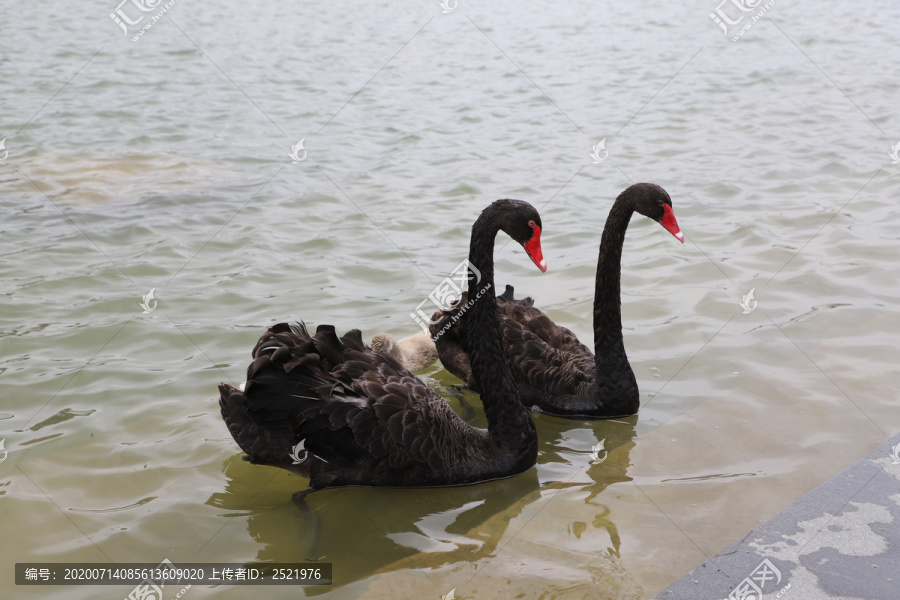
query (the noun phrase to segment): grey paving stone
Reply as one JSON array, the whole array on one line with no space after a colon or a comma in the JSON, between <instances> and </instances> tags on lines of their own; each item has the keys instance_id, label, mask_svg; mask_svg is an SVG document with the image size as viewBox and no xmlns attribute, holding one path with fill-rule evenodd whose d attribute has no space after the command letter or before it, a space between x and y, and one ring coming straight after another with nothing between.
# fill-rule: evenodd
<instances>
[{"instance_id":1,"label":"grey paving stone","mask_svg":"<svg viewBox=\"0 0 900 600\"><path fill-rule=\"evenodd\" d=\"M807 494L784 511L691 572L655 597L661 600L900 600L900 461L893 449L900 446L900 433L865 458Z\"/></svg>"}]
</instances>

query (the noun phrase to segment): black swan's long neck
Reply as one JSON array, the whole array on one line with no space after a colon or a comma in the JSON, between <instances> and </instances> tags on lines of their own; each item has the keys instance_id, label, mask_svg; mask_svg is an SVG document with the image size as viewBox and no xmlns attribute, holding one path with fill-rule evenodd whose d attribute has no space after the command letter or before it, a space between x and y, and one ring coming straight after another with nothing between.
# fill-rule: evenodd
<instances>
[{"instance_id":1,"label":"black swan's long neck","mask_svg":"<svg viewBox=\"0 0 900 600\"><path fill-rule=\"evenodd\" d=\"M471 304L465 315L467 348L474 377L479 385L483 404L488 422L488 431L495 444L512 449L535 445L536 435L533 422L522 405L516 385L505 359L496 305L493 264L493 250L495 238L499 228L490 208L483 212L473 226L470 246L469 261L481 274L480 282L472 275L469 280L468 297Z\"/></svg>"},{"instance_id":2,"label":"black swan's long neck","mask_svg":"<svg viewBox=\"0 0 900 600\"><path fill-rule=\"evenodd\" d=\"M619 387L625 383L636 385L625 351L622 332L620 280L621 282L621 259L625 235L631 217L634 211L628 197L620 195L611 209L602 235L598 260L595 289L593 322L594 328L594 345L597 380L600 385Z\"/></svg>"}]
</instances>

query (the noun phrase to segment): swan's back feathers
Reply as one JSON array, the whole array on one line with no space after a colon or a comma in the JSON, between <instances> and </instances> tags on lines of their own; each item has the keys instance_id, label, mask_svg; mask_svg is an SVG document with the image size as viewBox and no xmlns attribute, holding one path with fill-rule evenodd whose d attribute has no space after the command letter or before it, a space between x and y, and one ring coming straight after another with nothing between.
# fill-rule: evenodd
<instances>
[{"instance_id":1,"label":"swan's back feathers","mask_svg":"<svg viewBox=\"0 0 900 600\"><path fill-rule=\"evenodd\" d=\"M255 347L244 393L229 386L220 386L222 414L235 440L247 454L251 462L282 467L310 477L310 490L341 485L444 485L474 481L485 475L472 467L473 461L489 452L486 432L468 427L440 397L392 357L367 349L358 330L352 330L339 339L332 326L320 325L312 337L304 325L277 324L264 334ZM299 465L293 465L292 450L301 440L310 456Z\"/></svg>"},{"instance_id":2,"label":"swan's back feathers","mask_svg":"<svg viewBox=\"0 0 900 600\"><path fill-rule=\"evenodd\" d=\"M498 307L502 319L511 321L530 331L550 347L576 355L592 355L590 349L580 342L575 334L567 328L557 325L538 308L534 307L533 299L529 297L522 300L512 300L500 303ZM511 290L511 285L506 287Z\"/></svg>"},{"instance_id":3,"label":"swan's back feathers","mask_svg":"<svg viewBox=\"0 0 900 600\"><path fill-rule=\"evenodd\" d=\"M509 365L514 375L526 375L526 381L542 387L534 378L539 375L543 364L556 370L573 370L571 386L578 386L590 372L591 367L584 362L593 363L593 356L589 349L578 341L577 336L567 328L556 325L541 311L534 307L533 298L515 299L513 286L507 284L504 293L497 297L497 306L503 338ZM446 311L437 311L432 318L431 334L440 336L436 342L439 357L447 370L464 381L471 389L478 391L477 383L473 379L466 349L466 335L464 313L461 309L468 301L467 293L463 293L462 298ZM519 364L524 359L527 364Z\"/></svg>"},{"instance_id":4,"label":"swan's back feathers","mask_svg":"<svg viewBox=\"0 0 900 600\"><path fill-rule=\"evenodd\" d=\"M497 297L497 306L507 363L516 381L522 400L526 407L564 416L607 417L632 414L627 410L621 414L612 414L602 401L606 397L621 397L622 393L617 390L598 389L594 355L588 347L581 343L572 331L556 324L534 305L532 298L515 299L513 286L507 285L504 293ZM464 293L463 298L448 310L435 313L431 330L433 335L440 333L436 343L440 359L447 370L465 382L467 387L477 392L479 387L473 376L468 360L465 313L461 309L468 300Z\"/></svg>"},{"instance_id":5,"label":"swan's back feathers","mask_svg":"<svg viewBox=\"0 0 900 600\"><path fill-rule=\"evenodd\" d=\"M308 477L308 464L295 466L289 456L294 443L291 431L286 427L278 427L275 421L262 422L247 404L243 391L226 384L219 384L221 414L232 436L246 454L245 459L253 463L280 466Z\"/></svg>"},{"instance_id":6,"label":"swan's back feathers","mask_svg":"<svg viewBox=\"0 0 900 600\"><path fill-rule=\"evenodd\" d=\"M534 302L530 296L520 300L516 300L514 297L514 286L506 284L504 293L497 297L498 301L503 301L514 302L519 304L525 307L533 306Z\"/></svg>"},{"instance_id":7,"label":"swan's back feathers","mask_svg":"<svg viewBox=\"0 0 900 600\"><path fill-rule=\"evenodd\" d=\"M344 347L348 349L362 352L366 350L366 347L362 337L361 331L358 329L350 329L345 335L340 338L340 340Z\"/></svg>"}]
</instances>

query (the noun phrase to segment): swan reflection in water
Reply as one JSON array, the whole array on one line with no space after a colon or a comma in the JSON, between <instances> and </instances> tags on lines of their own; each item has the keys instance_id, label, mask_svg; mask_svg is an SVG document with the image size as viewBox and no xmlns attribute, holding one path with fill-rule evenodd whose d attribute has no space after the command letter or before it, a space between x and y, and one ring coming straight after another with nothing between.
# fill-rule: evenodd
<instances>
[{"instance_id":1,"label":"swan reflection in water","mask_svg":"<svg viewBox=\"0 0 900 600\"><path fill-rule=\"evenodd\" d=\"M503 575L503 588L522 586L522 592L534 593L534 582L528 583L533 564L552 565L557 574L540 583L547 590L619 590L617 598L641 598L640 589L621 562L622 539L612 511L602 501L604 491L613 484L627 482L636 417L618 420L575 422L541 415L536 418L541 440L538 467L515 477L475 485L433 489L341 488L317 492L306 497L299 510L282 491L271 490L257 501L251 500L257 491L246 486L247 469L254 469L237 455L225 461L226 490L212 495L207 503L228 510L221 516L243 520L252 538L259 544L256 556L243 558L249 562L293 562L309 560L334 563L334 583L330 586L305 587L306 595L318 595L382 574L424 568L435 581L449 581L461 597L468 584L492 587L491 578ZM281 473L271 488L296 489L303 479ZM476 395L466 392L476 426L485 416ZM591 448L604 439L605 461L592 465ZM495 570L485 568L492 562Z\"/></svg>"}]
</instances>

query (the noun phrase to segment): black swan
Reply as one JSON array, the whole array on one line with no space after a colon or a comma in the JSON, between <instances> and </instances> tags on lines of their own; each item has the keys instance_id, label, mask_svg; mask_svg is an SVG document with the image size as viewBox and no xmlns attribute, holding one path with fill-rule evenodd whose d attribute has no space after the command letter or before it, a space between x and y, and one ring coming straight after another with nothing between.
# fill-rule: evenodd
<instances>
[{"instance_id":1,"label":"black swan","mask_svg":"<svg viewBox=\"0 0 900 600\"><path fill-rule=\"evenodd\" d=\"M640 403L637 383L625 352L622 333L620 289L621 257L626 230L633 212L637 212L658 222L682 243L684 239L673 212L670 196L663 188L655 184L639 183L629 187L618 196L609 213L601 239L596 279L593 313L594 339L594 355L569 329L557 325L533 305L533 299L515 300L511 285L497 299L506 358L525 406L552 415L576 418L613 418L636 414ZM449 311L436 313L431 328L432 335L444 331L436 340L439 356L446 369L464 381L471 390L479 391L479 378L471 367L465 340L472 327L465 315L459 316L460 307L467 301L465 297Z\"/></svg>"},{"instance_id":2,"label":"black swan","mask_svg":"<svg viewBox=\"0 0 900 600\"><path fill-rule=\"evenodd\" d=\"M493 242L500 229L523 245L528 255L542 270L546 269L540 244L541 221L537 210L525 201L497 200L483 211L472 227L469 261L483 276L479 282L470 270L468 293L480 297L465 313L475 332L469 351L471 367L483 383L481 395L488 424L487 431L470 426L454 412L440 396L402 366L393 356L367 348L356 328L338 339L333 326L320 325L313 337L303 325L276 324L262 336L254 348L244 391L225 384L219 385L221 414L230 432L250 463L280 467L309 478L309 488L294 495L299 503L308 492L340 486L428 487L471 484L520 474L536 464L537 434L532 420L524 407L503 356L493 282Z\"/></svg>"}]
</instances>

